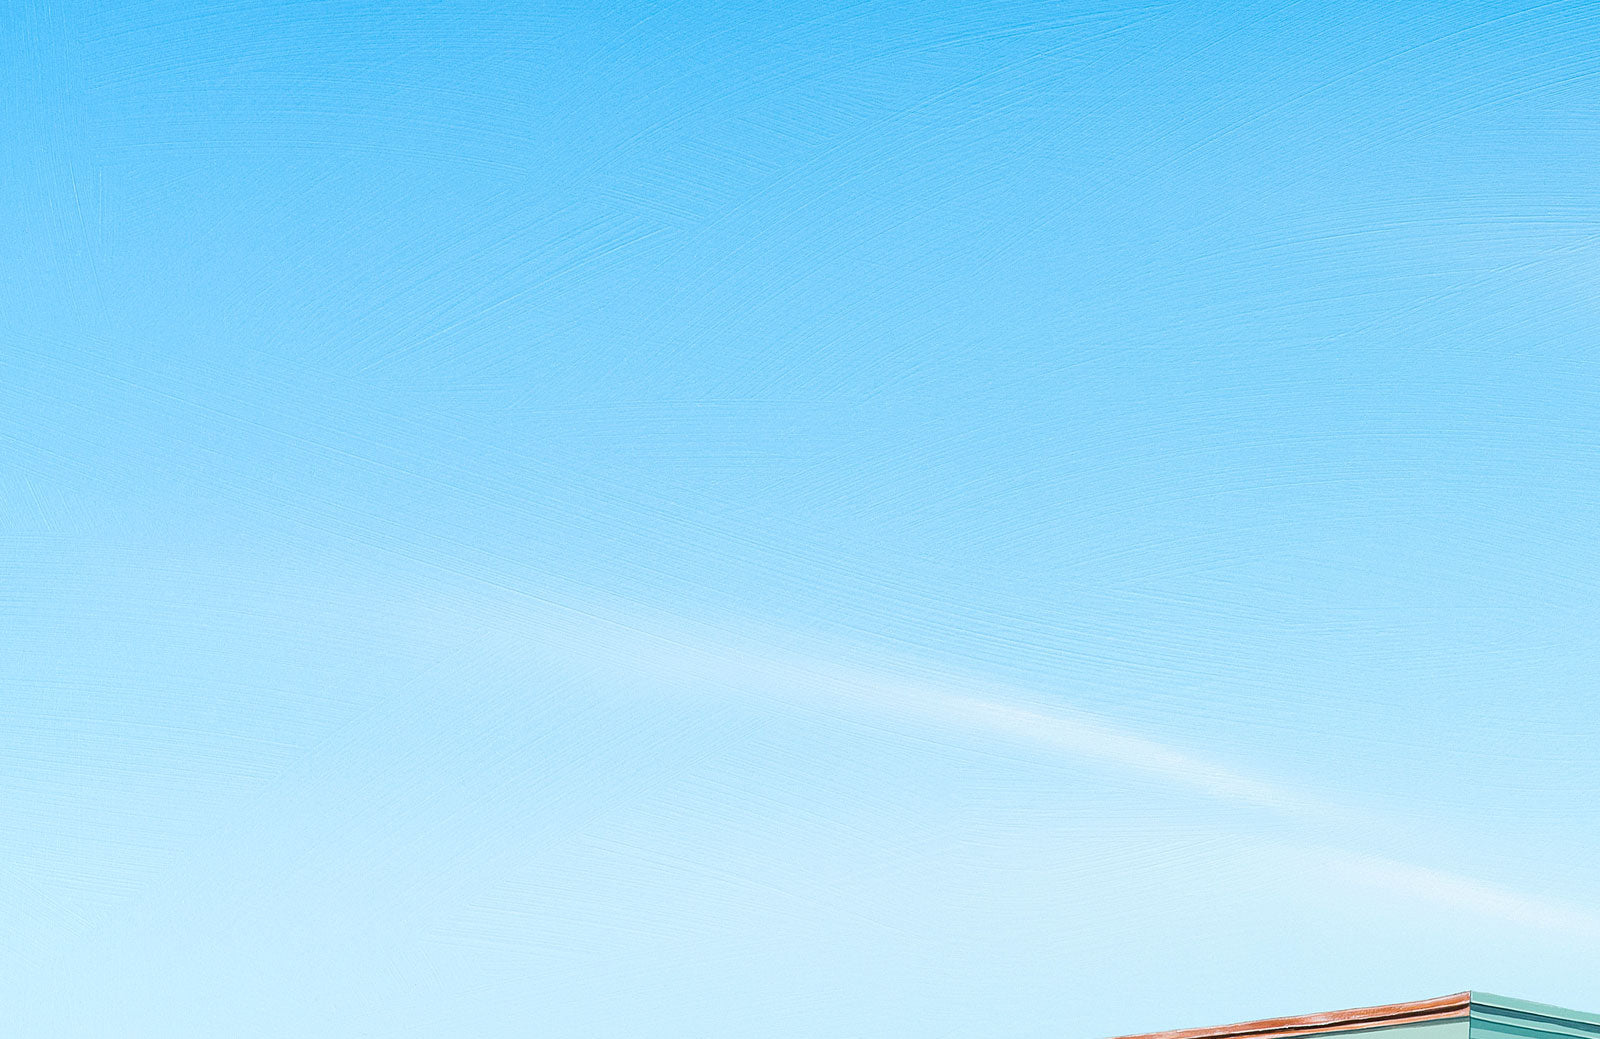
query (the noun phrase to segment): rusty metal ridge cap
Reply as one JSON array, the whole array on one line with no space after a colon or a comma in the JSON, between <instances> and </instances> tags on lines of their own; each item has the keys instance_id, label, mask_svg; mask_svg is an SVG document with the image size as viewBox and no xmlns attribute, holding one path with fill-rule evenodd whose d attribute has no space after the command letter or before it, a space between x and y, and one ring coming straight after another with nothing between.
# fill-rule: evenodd
<instances>
[{"instance_id":1,"label":"rusty metal ridge cap","mask_svg":"<svg viewBox=\"0 0 1600 1039\"><path fill-rule=\"evenodd\" d=\"M1286 1039L1296 1036L1343 1031L1462 1017L1470 1015L1472 997L1469 991L1451 995L1418 1001L1290 1017L1272 1018L1229 1025L1164 1031L1116 1037L1116 1039L1271 1039Z\"/></svg>"}]
</instances>

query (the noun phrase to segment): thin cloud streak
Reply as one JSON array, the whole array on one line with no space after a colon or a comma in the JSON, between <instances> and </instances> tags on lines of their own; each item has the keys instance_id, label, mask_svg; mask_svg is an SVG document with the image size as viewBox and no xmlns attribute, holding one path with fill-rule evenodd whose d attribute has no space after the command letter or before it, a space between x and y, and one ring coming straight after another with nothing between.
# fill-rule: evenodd
<instances>
[{"instance_id":1,"label":"thin cloud streak","mask_svg":"<svg viewBox=\"0 0 1600 1039\"><path fill-rule=\"evenodd\" d=\"M608 624L616 634L604 638L606 658L657 674L664 672L811 704L847 706L972 736L982 735L1049 750L1150 777L1234 805L1262 809L1297 818L1350 821L1355 814L1334 803L1139 734L1091 714L1048 699L1042 693L1012 685L979 680L912 665L896 667L892 661L871 667L836 662L819 654L782 651L757 639L729 638L724 632L665 632L648 624ZM590 622L604 614L593 610L582 615Z\"/></svg>"},{"instance_id":2,"label":"thin cloud streak","mask_svg":"<svg viewBox=\"0 0 1600 1039\"><path fill-rule=\"evenodd\" d=\"M1583 908L1533 896L1451 872L1375 856L1329 853L1327 859L1337 873L1352 881L1369 885L1444 907L1502 921L1517 926L1600 941L1600 915Z\"/></svg>"},{"instance_id":3,"label":"thin cloud streak","mask_svg":"<svg viewBox=\"0 0 1600 1039\"><path fill-rule=\"evenodd\" d=\"M777 650L745 639L722 641L713 634L647 634L648 624L608 625L605 652L610 663L756 692L782 700L868 711L904 724L929 725L964 736L997 738L1159 780L1230 805L1264 810L1300 821L1322 832L1382 832L1384 820L1376 813L1360 811L1239 770L1062 705L1047 702L1037 693L1011 686L974 682L952 675L905 679L887 668L865 668ZM1332 848L1284 840L1277 843L1281 851L1310 857L1333 875L1426 903L1541 932L1600 939L1599 914L1441 869L1346 848ZM582 615L588 624L602 614L588 611Z\"/></svg>"}]
</instances>

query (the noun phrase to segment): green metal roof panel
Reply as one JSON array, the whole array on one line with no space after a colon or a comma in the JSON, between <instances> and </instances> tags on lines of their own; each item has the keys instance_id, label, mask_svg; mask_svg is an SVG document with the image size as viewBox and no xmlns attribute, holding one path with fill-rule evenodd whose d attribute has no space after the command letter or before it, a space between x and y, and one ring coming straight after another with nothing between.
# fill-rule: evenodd
<instances>
[{"instance_id":1,"label":"green metal roof panel","mask_svg":"<svg viewBox=\"0 0 1600 1039\"><path fill-rule=\"evenodd\" d=\"M1377 1039L1374 1033L1381 1031L1395 1033L1387 1039L1399 1039L1402 1032L1411 1039L1600 1039L1600 1015L1480 992L1462 992L1454 995L1405 1003L1245 1022L1231 1025L1181 1029L1122 1037L1126 1039L1306 1039L1359 1030L1365 1039Z\"/></svg>"},{"instance_id":2,"label":"green metal roof panel","mask_svg":"<svg viewBox=\"0 0 1600 1039\"><path fill-rule=\"evenodd\" d=\"M1470 1039L1545 1039L1550 1036L1566 1039L1600 1039L1600 1014L1579 1011L1486 993L1472 992L1470 999Z\"/></svg>"}]
</instances>

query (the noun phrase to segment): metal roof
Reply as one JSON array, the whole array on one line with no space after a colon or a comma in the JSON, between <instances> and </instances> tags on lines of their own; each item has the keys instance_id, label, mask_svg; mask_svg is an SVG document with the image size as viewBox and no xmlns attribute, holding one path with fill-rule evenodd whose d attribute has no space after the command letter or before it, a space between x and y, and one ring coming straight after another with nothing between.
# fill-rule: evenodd
<instances>
[{"instance_id":1,"label":"metal roof","mask_svg":"<svg viewBox=\"0 0 1600 1039\"><path fill-rule=\"evenodd\" d=\"M1279 1039L1401 1025L1474 1016L1511 1016L1538 1020L1548 1025L1565 1025L1567 1034L1600 1034L1600 1015L1488 994L1468 991L1431 999L1289 1017L1271 1018L1220 1026L1180 1029L1117 1037L1121 1039Z\"/></svg>"}]
</instances>

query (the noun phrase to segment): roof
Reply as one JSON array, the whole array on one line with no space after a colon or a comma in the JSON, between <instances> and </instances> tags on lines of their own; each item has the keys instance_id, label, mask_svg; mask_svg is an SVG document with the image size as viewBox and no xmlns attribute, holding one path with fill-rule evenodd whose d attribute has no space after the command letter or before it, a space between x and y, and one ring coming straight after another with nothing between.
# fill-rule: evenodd
<instances>
[{"instance_id":1,"label":"roof","mask_svg":"<svg viewBox=\"0 0 1600 1039\"><path fill-rule=\"evenodd\" d=\"M1282 1039L1468 1017L1508 1016L1567 1026L1560 1030L1569 1035L1600 1034L1600 1015L1567 1010L1552 1006L1471 991L1425 1000L1288 1017L1272 1018L1220 1026L1181 1029L1118 1037L1122 1039Z\"/></svg>"}]
</instances>

